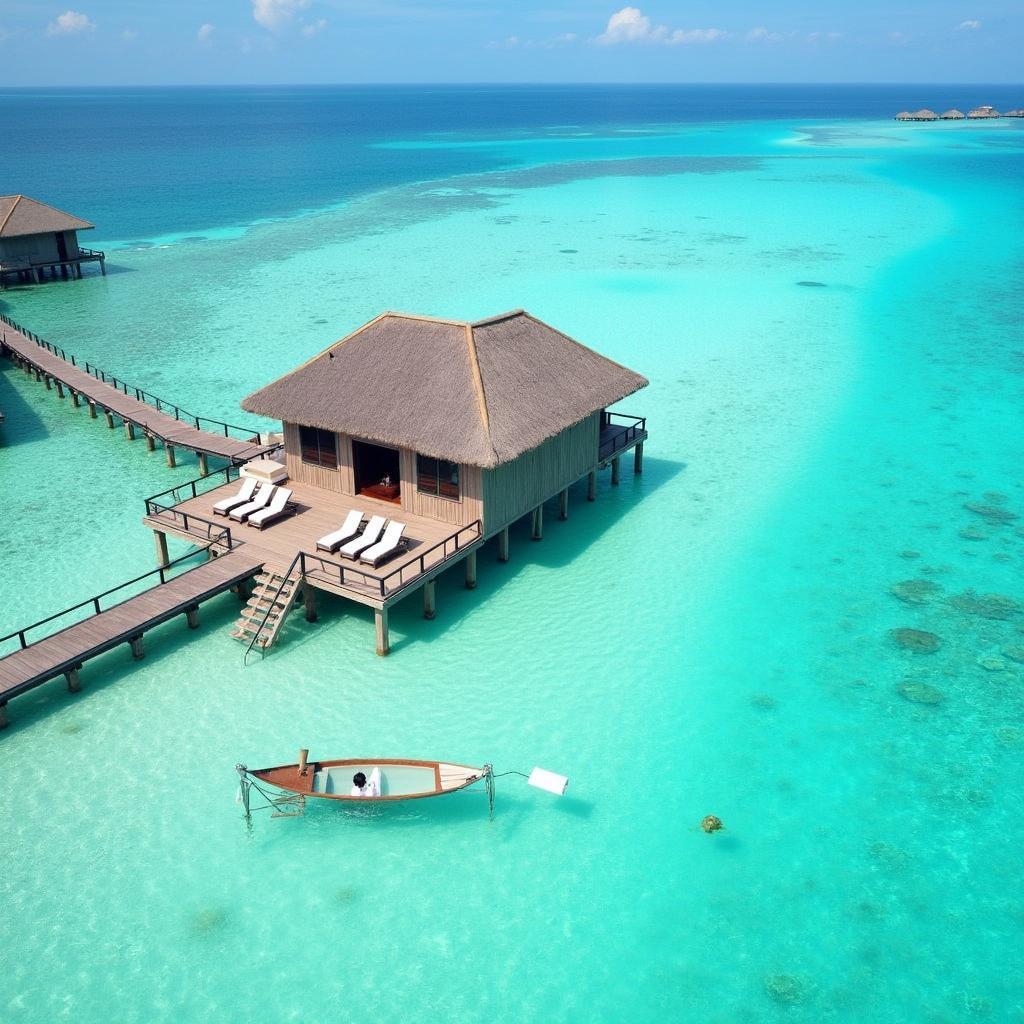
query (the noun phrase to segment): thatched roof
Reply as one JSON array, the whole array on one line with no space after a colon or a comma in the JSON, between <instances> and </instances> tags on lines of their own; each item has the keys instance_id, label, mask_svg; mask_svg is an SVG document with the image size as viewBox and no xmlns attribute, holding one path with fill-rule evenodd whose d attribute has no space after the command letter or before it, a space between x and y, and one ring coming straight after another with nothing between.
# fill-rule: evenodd
<instances>
[{"instance_id":1,"label":"thatched roof","mask_svg":"<svg viewBox=\"0 0 1024 1024\"><path fill-rule=\"evenodd\" d=\"M954 108L946 111L941 115L941 119L964 119L965 114L959 110Z\"/></svg>"},{"instance_id":2,"label":"thatched roof","mask_svg":"<svg viewBox=\"0 0 1024 1024\"><path fill-rule=\"evenodd\" d=\"M967 114L967 117L973 119L996 118L1001 116L998 111L992 107L987 105L983 105L973 109Z\"/></svg>"},{"instance_id":3,"label":"thatched roof","mask_svg":"<svg viewBox=\"0 0 1024 1024\"><path fill-rule=\"evenodd\" d=\"M913 120L913 115L908 111L900 111L895 117L896 120Z\"/></svg>"},{"instance_id":4,"label":"thatched roof","mask_svg":"<svg viewBox=\"0 0 1024 1024\"><path fill-rule=\"evenodd\" d=\"M919 121L938 120L938 115L933 111L926 108L922 108L912 114L912 118Z\"/></svg>"},{"instance_id":5,"label":"thatched roof","mask_svg":"<svg viewBox=\"0 0 1024 1024\"><path fill-rule=\"evenodd\" d=\"M560 432L647 385L646 378L602 356L521 310L473 323L433 319L390 312L381 315L288 374L242 400L242 407L250 413L347 434L457 462L490 468L512 460Z\"/></svg>"},{"instance_id":6,"label":"thatched roof","mask_svg":"<svg viewBox=\"0 0 1024 1024\"><path fill-rule=\"evenodd\" d=\"M1024 118L1024 109L1015 109L1004 112L1003 116L1007 117Z\"/></svg>"},{"instance_id":7,"label":"thatched roof","mask_svg":"<svg viewBox=\"0 0 1024 1024\"><path fill-rule=\"evenodd\" d=\"M10 195L0 197L0 238L6 238L72 230L92 229L94 225L41 202L22 195Z\"/></svg>"}]
</instances>

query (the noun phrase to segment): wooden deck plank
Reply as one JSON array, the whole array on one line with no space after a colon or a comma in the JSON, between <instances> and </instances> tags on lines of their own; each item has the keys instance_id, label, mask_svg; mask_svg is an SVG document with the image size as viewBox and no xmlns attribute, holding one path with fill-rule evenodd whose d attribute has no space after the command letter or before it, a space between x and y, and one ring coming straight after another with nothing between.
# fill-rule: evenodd
<instances>
[{"instance_id":1,"label":"wooden deck plank","mask_svg":"<svg viewBox=\"0 0 1024 1024\"><path fill-rule=\"evenodd\" d=\"M43 372L97 405L151 433L164 442L183 448L236 461L245 461L259 457L267 451L267 447L254 442L198 429L122 392L54 354L11 326L2 324L3 345Z\"/></svg>"},{"instance_id":2,"label":"wooden deck plank","mask_svg":"<svg viewBox=\"0 0 1024 1024\"><path fill-rule=\"evenodd\" d=\"M0 659L0 704L60 674L73 664L81 663L106 651L210 598L260 571L262 565L255 552L233 551L187 571L163 584L130 598L123 603L12 653Z\"/></svg>"}]
</instances>

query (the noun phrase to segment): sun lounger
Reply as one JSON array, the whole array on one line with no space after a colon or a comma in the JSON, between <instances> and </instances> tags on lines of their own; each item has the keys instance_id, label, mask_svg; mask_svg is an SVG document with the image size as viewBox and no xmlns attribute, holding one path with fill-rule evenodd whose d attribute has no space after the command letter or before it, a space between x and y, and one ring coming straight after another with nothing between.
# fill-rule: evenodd
<instances>
[{"instance_id":1,"label":"sun lounger","mask_svg":"<svg viewBox=\"0 0 1024 1024\"><path fill-rule=\"evenodd\" d=\"M361 535L345 544L340 548L338 553L345 558L356 560L360 553L377 543L387 523L385 516L375 515L369 521L365 529Z\"/></svg>"},{"instance_id":2,"label":"sun lounger","mask_svg":"<svg viewBox=\"0 0 1024 1024\"><path fill-rule=\"evenodd\" d=\"M292 490L284 487L278 487L270 503L266 508L255 511L247 518L247 525L256 527L261 530L270 523L286 515L294 513L295 505L291 502Z\"/></svg>"},{"instance_id":3,"label":"sun lounger","mask_svg":"<svg viewBox=\"0 0 1024 1024\"><path fill-rule=\"evenodd\" d=\"M320 538L316 543L316 549L333 553L342 545L354 539L359 534L364 514L359 510L353 509L348 514L343 524L339 529Z\"/></svg>"},{"instance_id":4,"label":"sun lounger","mask_svg":"<svg viewBox=\"0 0 1024 1024\"><path fill-rule=\"evenodd\" d=\"M253 478L246 477L241 480L241 489L234 495L217 502L213 506L213 511L215 515L227 516L232 509L249 502L252 498L259 481Z\"/></svg>"},{"instance_id":5,"label":"sun lounger","mask_svg":"<svg viewBox=\"0 0 1024 1024\"><path fill-rule=\"evenodd\" d=\"M262 482L251 501L234 509L229 512L230 518L243 523L249 515L267 506L270 502L276 489L275 485Z\"/></svg>"},{"instance_id":6,"label":"sun lounger","mask_svg":"<svg viewBox=\"0 0 1024 1024\"><path fill-rule=\"evenodd\" d=\"M395 555L399 550L408 546L408 542L403 537L405 525L396 521L390 521L380 541L362 552L359 560L375 567Z\"/></svg>"}]
</instances>

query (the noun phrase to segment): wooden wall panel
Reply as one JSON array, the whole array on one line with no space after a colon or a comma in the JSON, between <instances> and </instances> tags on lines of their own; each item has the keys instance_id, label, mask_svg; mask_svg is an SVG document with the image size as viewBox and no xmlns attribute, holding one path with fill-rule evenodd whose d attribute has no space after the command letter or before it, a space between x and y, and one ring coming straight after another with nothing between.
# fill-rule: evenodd
<instances>
[{"instance_id":1,"label":"wooden wall panel","mask_svg":"<svg viewBox=\"0 0 1024 1024\"><path fill-rule=\"evenodd\" d=\"M339 469L333 469L302 462L298 425L284 423L283 427L285 451L285 462L289 477L300 482L330 490L351 494L351 448L346 437L338 437L339 461ZM347 452L349 465L342 463L343 452Z\"/></svg>"},{"instance_id":2,"label":"wooden wall panel","mask_svg":"<svg viewBox=\"0 0 1024 1024\"><path fill-rule=\"evenodd\" d=\"M600 411L511 462L482 473L482 492L485 534L489 536L506 526L573 483L596 466L600 431Z\"/></svg>"}]
</instances>

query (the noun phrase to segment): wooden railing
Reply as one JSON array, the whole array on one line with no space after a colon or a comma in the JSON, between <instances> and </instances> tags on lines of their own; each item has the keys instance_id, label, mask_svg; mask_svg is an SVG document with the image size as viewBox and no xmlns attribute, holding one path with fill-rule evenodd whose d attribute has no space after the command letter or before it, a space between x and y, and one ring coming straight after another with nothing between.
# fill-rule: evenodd
<instances>
[{"instance_id":1,"label":"wooden railing","mask_svg":"<svg viewBox=\"0 0 1024 1024\"><path fill-rule=\"evenodd\" d=\"M623 428L611 437L599 445L598 461L602 462L631 445L637 438L646 433L646 418L633 416L621 413L611 412L606 414L606 427L618 427Z\"/></svg>"},{"instance_id":2,"label":"wooden railing","mask_svg":"<svg viewBox=\"0 0 1024 1024\"><path fill-rule=\"evenodd\" d=\"M160 586L190 570L185 568L182 573L171 572L173 568L188 560L193 559L199 554L214 544L210 544L205 547L176 558L164 566L127 581L45 618L17 630L0 638L0 659L7 654L3 649L8 642L17 638L21 650L26 648L46 637L29 640L28 633L78 611L89 609L88 614L80 616L75 622L83 621L110 609L138 595L134 593L110 602L105 600L110 597L153 577L157 577L158 581L152 586ZM151 589L151 586L141 588L138 593ZM47 636L60 630L51 630ZM230 538L227 546L230 547Z\"/></svg>"},{"instance_id":3,"label":"wooden railing","mask_svg":"<svg viewBox=\"0 0 1024 1024\"><path fill-rule=\"evenodd\" d=\"M86 361L82 366L78 365L74 355L47 341L0 313L2 321L54 355L88 373L96 379L143 403L148 404L166 415L173 415L175 419L210 433L223 433L226 438L232 436L231 431L241 434L237 439L259 444L259 433L249 428L194 414L177 405L146 390L128 383ZM208 424L217 430L209 430L202 424Z\"/></svg>"}]
</instances>

